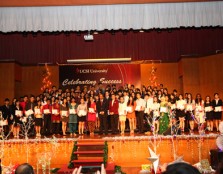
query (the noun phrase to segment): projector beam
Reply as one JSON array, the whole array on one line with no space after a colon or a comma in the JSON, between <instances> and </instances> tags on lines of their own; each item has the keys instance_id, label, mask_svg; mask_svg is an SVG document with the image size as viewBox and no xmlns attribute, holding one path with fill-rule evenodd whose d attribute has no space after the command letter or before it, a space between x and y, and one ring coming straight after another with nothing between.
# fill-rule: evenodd
<instances>
[{"instance_id":1,"label":"projector beam","mask_svg":"<svg viewBox=\"0 0 223 174\"><path fill-rule=\"evenodd\" d=\"M115 63L126 62L130 62L131 60L131 58L103 58L101 59L68 59L67 62L70 63Z\"/></svg>"}]
</instances>

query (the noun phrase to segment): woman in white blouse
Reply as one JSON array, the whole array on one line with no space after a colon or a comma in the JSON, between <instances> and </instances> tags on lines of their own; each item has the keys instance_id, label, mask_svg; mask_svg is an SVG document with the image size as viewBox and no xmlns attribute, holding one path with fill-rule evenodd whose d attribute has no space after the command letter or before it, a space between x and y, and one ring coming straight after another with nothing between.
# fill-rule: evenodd
<instances>
[{"instance_id":1,"label":"woman in white blouse","mask_svg":"<svg viewBox=\"0 0 223 174\"><path fill-rule=\"evenodd\" d=\"M118 110L119 114L119 118L120 124L121 133L123 136L125 129L125 124L127 112L127 105L124 101L124 98L122 97L120 97L120 101Z\"/></svg>"},{"instance_id":2,"label":"woman in white blouse","mask_svg":"<svg viewBox=\"0 0 223 174\"><path fill-rule=\"evenodd\" d=\"M184 132L185 124L185 115L186 117L185 112L186 101L183 99L183 95L181 93L179 96L179 100L176 101L177 109L176 115L180 122L180 125L179 126L182 132Z\"/></svg>"}]
</instances>

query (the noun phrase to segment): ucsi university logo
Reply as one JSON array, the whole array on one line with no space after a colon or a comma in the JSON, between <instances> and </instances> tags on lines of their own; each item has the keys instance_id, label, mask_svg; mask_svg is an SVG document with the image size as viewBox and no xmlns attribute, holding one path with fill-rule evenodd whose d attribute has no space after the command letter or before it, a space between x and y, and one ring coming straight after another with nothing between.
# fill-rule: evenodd
<instances>
[{"instance_id":1,"label":"ucsi university logo","mask_svg":"<svg viewBox=\"0 0 223 174\"><path fill-rule=\"evenodd\" d=\"M108 69L82 69L76 68L76 73L79 74L85 74L100 73L107 73L108 71Z\"/></svg>"}]
</instances>

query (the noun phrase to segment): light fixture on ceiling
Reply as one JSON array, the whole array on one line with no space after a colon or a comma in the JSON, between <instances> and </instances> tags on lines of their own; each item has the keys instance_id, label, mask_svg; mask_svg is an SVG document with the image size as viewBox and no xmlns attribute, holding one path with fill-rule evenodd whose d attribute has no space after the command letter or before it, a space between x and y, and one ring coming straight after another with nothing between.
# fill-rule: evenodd
<instances>
[{"instance_id":1,"label":"light fixture on ceiling","mask_svg":"<svg viewBox=\"0 0 223 174\"><path fill-rule=\"evenodd\" d=\"M94 39L94 37L90 32L89 30L88 32L85 36L84 34L84 40L87 41L93 41Z\"/></svg>"},{"instance_id":2,"label":"light fixture on ceiling","mask_svg":"<svg viewBox=\"0 0 223 174\"><path fill-rule=\"evenodd\" d=\"M143 33L145 31L142 29L138 31L141 33Z\"/></svg>"},{"instance_id":3,"label":"light fixture on ceiling","mask_svg":"<svg viewBox=\"0 0 223 174\"><path fill-rule=\"evenodd\" d=\"M131 58L99 58L97 59L68 59L67 62L70 63L74 63L78 64L83 63L120 63L127 62L131 62Z\"/></svg>"},{"instance_id":4,"label":"light fixture on ceiling","mask_svg":"<svg viewBox=\"0 0 223 174\"><path fill-rule=\"evenodd\" d=\"M94 33L95 35L100 33L97 32L99 31L94 31L93 35Z\"/></svg>"}]
</instances>

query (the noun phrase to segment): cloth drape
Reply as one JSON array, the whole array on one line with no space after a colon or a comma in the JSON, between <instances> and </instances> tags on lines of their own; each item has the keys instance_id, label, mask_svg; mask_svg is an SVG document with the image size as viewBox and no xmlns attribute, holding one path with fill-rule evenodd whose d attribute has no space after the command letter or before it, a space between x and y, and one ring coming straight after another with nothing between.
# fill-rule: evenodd
<instances>
[{"instance_id":1,"label":"cloth drape","mask_svg":"<svg viewBox=\"0 0 223 174\"><path fill-rule=\"evenodd\" d=\"M186 27L191 26L199 27L204 26L223 26L223 2L219 1L215 1L211 2L201 2L179 3L165 3L143 4L133 4L111 5L78 6L67 6L59 7L61 6L47 7L0 7L0 31L4 32L21 31L57 31L100 30L111 29L115 30L120 29L140 29L163 28L177 28L182 26Z\"/></svg>"}]
</instances>

